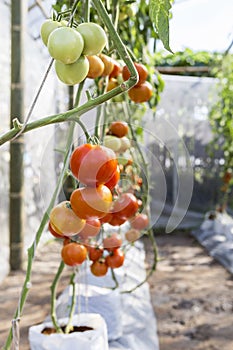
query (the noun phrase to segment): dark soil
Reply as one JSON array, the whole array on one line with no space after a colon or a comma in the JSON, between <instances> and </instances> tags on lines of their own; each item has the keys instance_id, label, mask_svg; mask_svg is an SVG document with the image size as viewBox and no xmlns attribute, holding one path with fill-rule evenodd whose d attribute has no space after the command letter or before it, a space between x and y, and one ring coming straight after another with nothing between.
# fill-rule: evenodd
<instances>
[{"instance_id":1,"label":"dark soil","mask_svg":"<svg viewBox=\"0 0 233 350\"><path fill-rule=\"evenodd\" d=\"M71 329L69 333L79 332L83 332L93 330L93 328L92 327L82 326L73 326L72 331ZM56 333L56 329L55 328L45 327L42 331L41 333L44 334L48 335ZM63 332L65 332L65 328L67 327L63 326L61 328Z\"/></svg>"}]
</instances>

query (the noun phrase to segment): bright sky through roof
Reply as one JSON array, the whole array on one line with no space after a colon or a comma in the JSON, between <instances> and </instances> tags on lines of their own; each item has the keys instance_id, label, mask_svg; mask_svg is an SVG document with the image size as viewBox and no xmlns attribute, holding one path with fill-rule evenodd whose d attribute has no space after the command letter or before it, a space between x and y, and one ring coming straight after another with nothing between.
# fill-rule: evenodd
<instances>
[{"instance_id":1,"label":"bright sky through roof","mask_svg":"<svg viewBox=\"0 0 233 350\"><path fill-rule=\"evenodd\" d=\"M233 0L176 0L172 7L172 11L173 17L170 22L170 46L173 52L180 51L187 47L195 51L201 50L210 51L217 51L221 52L225 51L230 44L233 38Z\"/></svg>"}]
</instances>

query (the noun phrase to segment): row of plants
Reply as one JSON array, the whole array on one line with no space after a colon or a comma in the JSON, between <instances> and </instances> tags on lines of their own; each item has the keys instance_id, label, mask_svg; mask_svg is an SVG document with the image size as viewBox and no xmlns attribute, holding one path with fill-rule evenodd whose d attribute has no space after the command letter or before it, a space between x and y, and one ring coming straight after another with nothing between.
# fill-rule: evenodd
<instances>
[{"instance_id":1,"label":"row of plants","mask_svg":"<svg viewBox=\"0 0 233 350\"><path fill-rule=\"evenodd\" d=\"M4 349L8 350L13 342L17 349L19 345L19 323L30 288L31 273L37 247L43 233L47 230L61 242L60 256L61 260L51 288L51 316L55 332L69 334L73 329L73 321L75 306L75 276L83 263L89 264L91 273L102 278L109 270L117 288L119 284L114 271L123 265L128 250L133 243L144 234L148 235L154 250L154 261L145 279L126 292L131 292L144 283L155 269L157 258L157 251L150 220L149 199L148 192L150 181L146 154L142 150L139 142L143 136L143 128L141 124L144 111L149 107L155 108L159 99L159 95L163 88L163 82L158 72L150 66L148 40L151 36L160 37L165 47L169 50L169 11L171 7L170 1L109 1L59 1L53 5L53 14L51 19L45 21L41 29L41 37L51 57L50 64L45 79L54 63L58 80L69 86L74 86L74 103L70 110L30 122L30 114L24 124L15 119L10 130L1 135L0 140L1 145L18 137L22 134L47 125L64 122L68 122L69 129L64 154L63 163L51 201L43 216L32 245L28 249L28 260L25 278L20 297ZM67 324L63 329L56 316L56 288L65 265L71 269L71 284L73 288L72 304ZM62 187L68 178L72 180L73 188L70 197L57 204L57 199ZM91 132L85 125L85 113L95 108L96 116ZM74 139L77 125L83 133L79 141ZM87 101L80 105L81 94L86 90ZM130 14L132 3L135 7L135 17ZM147 17L147 23L143 23L145 12ZM38 101L34 99L33 106ZM125 28L127 21L129 26Z\"/></svg>"}]
</instances>

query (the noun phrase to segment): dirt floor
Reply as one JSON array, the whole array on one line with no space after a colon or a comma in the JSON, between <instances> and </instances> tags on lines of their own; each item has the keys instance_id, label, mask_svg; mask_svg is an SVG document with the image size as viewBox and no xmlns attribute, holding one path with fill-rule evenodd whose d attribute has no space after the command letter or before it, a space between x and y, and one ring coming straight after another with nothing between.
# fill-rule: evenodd
<instances>
[{"instance_id":1,"label":"dirt floor","mask_svg":"<svg viewBox=\"0 0 233 350\"><path fill-rule=\"evenodd\" d=\"M154 307L158 325L158 332L161 350L233 350L233 276L228 273L223 267L213 260L199 244L188 233L182 232L177 232L169 235L161 234L156 236L160 259L155 274L150 280L152 302ZM147 259L152 259L148 249Z\"/></svg>"},{"instance_id":2,"label":"dirt floor","mask_svg":"<svg viewBox=\"0 0 233 350\"><path fill-rule=\"evenodd\" d=\"M156 234L160 261L156 271L149 282L151 287L151 296L158 324L158 332L161 350L233 350L233 277L228 272L211 258L187 232L177 232L169 235ZM31 288L20 324L21 336L20 349L25 350L29 349L27 338L28 326L41 322L49 314L50 306L50 285L59 263L59 248L57 244L48 244L39 252L33 265L33 276ZM0 285L0 348L2 348L7 336L13 314L17 306L19 296L24 278L24 272L17 272L9 275ZM59 292L66 286L69 274L68 269L62 278L59 288ZM145 239L147 254L147 261L149 264L152 258L150 248Z\"/></svg>"}]
</instances>

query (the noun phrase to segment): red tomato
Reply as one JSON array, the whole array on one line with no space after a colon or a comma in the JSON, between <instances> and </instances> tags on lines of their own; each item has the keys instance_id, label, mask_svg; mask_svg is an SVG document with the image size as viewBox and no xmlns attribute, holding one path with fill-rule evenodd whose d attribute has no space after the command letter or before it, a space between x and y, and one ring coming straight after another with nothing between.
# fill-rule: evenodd
<instances>
[{"instance_id":1,"label":"red tomato","mask_svg":"<svg viewBox=\"0 0 233 350\"><path fill-rule=\"evenodd\" d=\"M124 262L124 256L123 252L119 249L115 249L106 257L105 262L106 260L106 265L111 268L118 268L122 266Z\"/></svg>"},{"instance_id":2,"label":"red tomato","mask_svg":"<svg viewBox=\"0 0 233 350\"><path fill-rule=\"evenodd\" d=\"M122 68L120 64L115 60L113 59L114 66L112 71L109 76L109 79L113 78L117 78L120 74L122 72Z\"/></svg>"},{"instance_id":3,"label":"red tomato","mask_svg":"<svg viewBox=\"0 0 233 350\"><path fill-rule=\"evenodd\" d=\"M79 236L83 239L89 238L90 237L95 237L99 232L101 228L101 223L99 219L91 218L93 219L87 219L84 228L79 232Z\"/></svg>"},{"instance_id":4,"label":"red tomato","mask_svg":"<svg viewBox=\"0 0 233 350\"><path fill-rule=\"evenodd\" d=\"M78 217L72 209L71 207L71 203L68 201L63 201L57 205L51 210L50 217L50 221L54 230L59 234L66 236L72 236L77 234L81 231L85 224L85 220L82 218Z\"/></svg>"},{"instance_id":5,"label":"red tomato","mask_svg":"<svg viewBox=\"0 0 233 350\"><path fill-rule=\"evenodd\" d=\"M134 86L139 86L141 84L145 82L148 76L148 71L145 65L138 63L135 62L134 64L139 75L139 80L137 84ZM125 81L129 79L130 77L130 72L127 66L124 66L122 72L122 76L124 80Z\"/></svg>"},{"instance_id":6,"label":"red tomato","mask_svg":"<svg viewBox=\"0 0 233 350\"><path fill-rule=\"evenodd\" d=\"M148 82L147 81L137 86L135 86L128 91L128 95L130 99L136 103L141 103L146 102L151 98L153 93L153 89L152 85Z\"/></svg>"},{"instance_id":7,"label":"red tomato","mask_svg":"<svg viewBox=\"0 0 233 350\"><path fill-rule=\"evenodd\" d=\"M139 214L138 214L130 220L131 227L138 230L142 230L146 228L149 224L149 219L147 215L142 213L141 213Z\"/></svg>"},{"instance_id":8,"label":"red tomato","mask_svg":"<svg viewBox=\"0 0 233 350\"><path fill-rule=\"evenodd\" d=\"M108 222L110 225L115 226L119 226L123 224L127 221L127 218L119 216L115 213L112 213L112 216Z\"/></svg>"},{"instance_id":9,"label":"red tomato","mask_svg":"<svg viewBox=\"0 0 233 350\"><path fill-rule=\"evenodd\" d=\"M69 243L63 246L61 253L62 258L65 264L70 266L74 266L82 264L85 260L87 256L87 250L84 245L76 243L77 242L71 242L73 243Z\"/></svg>"},{"instance_id":10,"label":"red tomato","mask_svg":"<svg viewBox=\"0 0 233 350\"><path fill-rule=\"evenodd\" d=\"M110 210L112 202L112 196L111 192L109 188L103 185L96 186L98 187L93 187L79 188L72 192L70 199L71 204L72 208L76 215L83 219L100 218L106 215Z\"/></svg>"},{"instance_id":11,"label":"red tomato","mask_svg":"<svg viewBox=\"0 0 233 350\"><path fill-rule=\"evenodd\" d=\"M117 248L121 247L122 243L122 240L120 235L116 233L113 233L113 234L103 239L103 246L105 250L111 251Z\"/></svg>"},{"instance_id":12,"label":"red tomato","mask_svg":"<svg viewBox=\"0 0 233 350\"><path fill-rule=\"evenodd\" d=\"M89 258L91 261L95 261L100 259L102 257L104 250L104 249L100 247L98 245L96 246L89 246L88 248L88 252Z\"/></svg>"},{"instance_id":13,"label":"red tomato","mask_svg":"<svg viewBox=\"0 0 233 350\"><path fill-rule=\"evenodd\" d=\"M112 216L112 213L110 212L106 214L106 215L99 219L101 223L101 224L106 223L107 223L111 220Z\"/></svg>"},{"instance_id":14,"label":"red tomato","mask_svg":"<svg viewBox=\"0 0 233 350\"><path fill-rule=\"evenodd\" d=\"M93 275L98 276L96 277L101 277L107 274L108 270L108 266L104 263L106 262L101 260L97 260L95 261L91 264L90 269Z\"/></svg>"},{"instance_id":15,"label":"red tomato","mask_svg":"<svg viewBox=\"0 0 233 350\"><path fill-rule=\"evenodd\" d=\"M109 180L109 181L104 184L106 186L111 190L113 190L113 189L117 184L120 179L120 169L118 165L117 168L113 175L112 176Z\"/></svg>"},{"instance_id":16,"label":"red tomato","mask_svg":"<svg viewBox=\"0 0 233 350\"><path fill-rule=\"evenodd\" d=\"M126 136L128 133L129 128L127 123L123 121L115 121L110 124L109 129L111 134L120 138Z\"/></svg>"},{"instance_id":17,"label":"red tomato","mask_svg":"<svg viewBox=\"0 0 233 350\"><path fill-rule=\"evenodd\" d=\"M83 144L85 145L78 146L73 152L71 156L70 163L71 170L74 176L82 183L89 186L94 186L105 183L110 180L110 179L115 172L117 168L117 161L115 153L110 149L104 146L99 145Z\"/></svg>"},{"instance_id":18,"label":"red tomato","mask_svg":"<svg viewBox=\"0 0 233 350\"><path fill-rule=\"evenodd\" d=\"M112 212L121 217L125 218L129 218L133 216L137 212L138 208L138 202L136 197L131 193L124 193L114 202Z\"/></svg>"}]
</instances>

